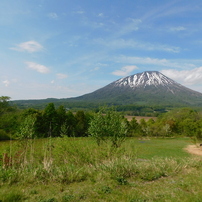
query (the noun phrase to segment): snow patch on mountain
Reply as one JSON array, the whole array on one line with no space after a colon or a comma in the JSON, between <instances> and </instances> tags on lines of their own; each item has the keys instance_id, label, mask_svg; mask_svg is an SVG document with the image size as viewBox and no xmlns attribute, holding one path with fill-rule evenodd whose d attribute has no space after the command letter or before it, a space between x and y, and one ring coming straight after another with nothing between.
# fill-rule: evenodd
<instances>
[{"instance_id":1,"label":"snow patch on mountain","mask_svg":"<svg viewBox=\"0 0 202 202\"><path fill-rule=\"evenodd\" d=\"M157 87L161 85L162 86L167 86L167 87L174 84L181 85L179 84L178 84L174 81L170 79L164 75L159 72L155 71L148 71L146 72L145 72L137 74L120 79L114 82L114 85L117 86L121 87L124 86L128 86L132 88L140 87L153 86Z\"/></svg>"}]
</instances>

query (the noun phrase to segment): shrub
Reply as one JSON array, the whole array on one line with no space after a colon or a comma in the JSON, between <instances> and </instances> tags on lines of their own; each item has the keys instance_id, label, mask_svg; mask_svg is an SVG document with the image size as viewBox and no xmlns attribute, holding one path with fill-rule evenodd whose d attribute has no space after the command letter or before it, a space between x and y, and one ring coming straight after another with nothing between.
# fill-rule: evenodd
<instances>
[{"instance_id":1,"label":"shrub","mask_svg":"<svg viewBox=\"0 0 202 202\"><path fill-rule=\"evenodd\" d=\"M9 140L10 138L10 136L2 129L0 129L0 141L3 140Z\"/></svg>"},{"instance_id":2,"label":"shrub","mask_svg":"<svg viewBox=\"0 0 202 202\"><path fill-rule=\"evenodd\" d=\"M127 125L123 117L119 113L114 110L107 110L103 108L96 114L95 114L93 119L91 120L89 129L88 130L92 137L94 137L98 145L100 145L101 142L109 140L111 141L113 147L117 148L118 147L122 144L125 139L127 131Z\"/></svg>"}]
</instances>

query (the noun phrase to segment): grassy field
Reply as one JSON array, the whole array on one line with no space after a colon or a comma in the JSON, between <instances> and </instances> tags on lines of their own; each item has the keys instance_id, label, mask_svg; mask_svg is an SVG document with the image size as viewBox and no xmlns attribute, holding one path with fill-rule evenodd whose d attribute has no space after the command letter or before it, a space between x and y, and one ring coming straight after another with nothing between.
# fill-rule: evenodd
<instances>
[{"instance_id":1,"label":"grassy field","mask_svg":"<svg viewBox=\"0 0 202 202\"><path fill-rule=\"evenodd\" d=\"M57 138L51 139L17 142L19 141L5 142L0 142L0 153L2 157L0 168L0 201L39 201L43 202L70 201L81 201L90 202L101 201L105 202L112 201L134 202L139 201L201 201L202 195L201 189L202 185L202 157L189 154L183 149L192 143L189 138L161 139L142 139L128 138L120 149L112 149L109 143L103 144L99 148L91 138Z\"/></svg>"}]
</instances>

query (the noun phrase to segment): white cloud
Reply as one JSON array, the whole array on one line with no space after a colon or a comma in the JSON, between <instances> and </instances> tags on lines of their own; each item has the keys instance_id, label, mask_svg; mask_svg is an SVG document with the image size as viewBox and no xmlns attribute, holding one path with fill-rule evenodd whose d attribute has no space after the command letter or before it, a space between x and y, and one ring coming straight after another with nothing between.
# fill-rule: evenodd
<instances>
[{"instance_id":1,"label":"white cloud","mask_svg":"<svg viewBox=\"0 0 202 202\"><path fill-rule=\"evenodd\" d=\"M7 80L4 80L3 83L7 88L10 83L8 80Z\"/></svg>"},{"instance_id":2,"label":"white cloud","mask_svg":"<svg viewBox=\"0 0 202 202\"><path fill-rule=\"evenodd\" d=\"M127 23L123 26L121 28L117 33L117 36L120 36L125 35L134 31L140 30L139 29L139 25L142 21L139 19L130 19L132 18L128 19L129 23Z\"/></svg>"},{"instance_id":3,"label":"white cloud","mask_svg":"<svg viewBox=\"0 0 202 202\"><path fill-rule=\"evenodd\" d=\"M58 18L58 15L55 13L49 13L48 16L49 18L56 19Z\"/></svg>"},{"instance_id":4,"label":"white cloud","mask_svg":"<svg viewBox=\"0 0 202 202\"><path fill-rule=\"evenodd\" d=\"M117 39L111 40L97 39L93 41L96 43L105 46L109 48L114 49L130 48L143 50L150 51L161 51L177 53L180 52L180 48L178 47L166 45L158 44L153 44L145 42L144 42L137 41L133 40Z\"/></svg>"},{"instance_id":5,"label":"white cloud","mask_svg":"<svg viewBox=\"0 0 202 202\"><path fill-rule=\"evenodd\" d=\"M189 70L180 70L169 69L161 70L161 72L172 79L184 84L185 85L189 85L202 84L202 67L198 67L200 68L196 68Z\"/></svg>"},{"instance_id":6,"label":"white cloud","mask_svg":"<svg viewBox=\"0 0 202 202\"><path fill-rule=\"evenodd\" d=\"M119 76L126 76L130 74L133 70L138 69L138 67L134 65L130 65L132 66L125 66L120 69L122 70L117 70L111 73L114 75Z\"/></svg>"},{"instance_id":7,"label":"white cloud","mask_svg":"<svg viewBox=\"0 0 202 202\"><path fill-rule=\"evenodd\" d=\"M95 67L95 68L90 71L97 71L101 68L99 67Z\"/></svg>"},{"instance_id":8,"label":"white cloud","mask_svg":"<svg viewBox=\"0 0 202 202\"><path fill-rule=\"evenodd\" d=\"M43 46L37 42L35 41L29 41L16 45L16 47L12 47L11 49L13 50L20 51L26 51L31 53L32 52L36 52L41 51L43 50Z\"/></svg>"},{"instance_id":9,"label":"white cloud","mask_svg":"<svg viewBox=\"0 0 202 202\"><path fill-rule=\"evenodd\" d=\"M177 31L182 31L186 30L186 28L182 26L177 26L179 27L171 27L170 30L171 31L177 32L175 31L179 32Z\"/></svg>"},{"instance_id":10,"label":"white cloud","mask_svg":"<svg viewBox=\"0 0 202 202\"><path fill-rule=\"evenodd\" d=\"M86 13L82 10L79 10L74 13L78 14L82 14Z\"/></svg>"},{"instance_id":11,"label":"white cloud","mask_svg":"<svg viewBox=\"0 0 202 202\"><path fill-rule=\"evenodd\" d=\"M66 74L58 73L57 76L58 79L63 79L67 78L67 75Z\"/></svg>"},{"instance_id":12,"label":"white cloud","mask_svg":"<svg viewBox=\"0 0 202 202\"><path fill-rule=\"evenodd\" d=\"M40 73L48 73L50 71L46 66L32 62L25 62L26 65L27 63L28 68L35 70Z\"/></svg>"},{"instance_id":13,"label":"white cloud","mask_svg":"<svg viewBox=\"0 0 202 202\"><path fill-rule=\"evenodd\" d=\"M103 17L105 15L103 13L99 13L98 16L99 17Z\"/></svg>"},{"instance_id":14,"label":"white cloud","mask_svg":"<svg viewBox=\"0 0 202 202\"><path fill-rule=\"evenodd\" d=\"M196 65L193 63L198 63L202 62L202 61L186 60L174 60L162 59L146 57L135 57L119 56L120 57L113 59L115 60L119 61L117 62L132 64L137 64L161 66L172 68L183 68L184 70L185 66L187 68L196 68Z\"/></svg>"}]
</instances>

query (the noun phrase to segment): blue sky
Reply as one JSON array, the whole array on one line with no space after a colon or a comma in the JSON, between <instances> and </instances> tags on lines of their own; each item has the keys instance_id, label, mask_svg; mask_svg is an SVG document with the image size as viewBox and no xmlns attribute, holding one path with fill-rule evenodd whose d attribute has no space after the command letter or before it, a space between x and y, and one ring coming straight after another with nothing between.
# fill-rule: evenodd
<instances>
[{"instance_id":1,"label":"blue sky","mask_svg":"<svg viewBox=\"0 0 202 202\"><path fill-rule=\"evenodd\" d=\"M29 0L0 0L0 7L0 86L0 94L6 96L10 96L12 100L27 99L60 98L66 98L78 96L94 91L120 78L145 71L159 71L183 85L202 93L202 0L196 0L114 0Z\"/></svg>"}]
</instances>

